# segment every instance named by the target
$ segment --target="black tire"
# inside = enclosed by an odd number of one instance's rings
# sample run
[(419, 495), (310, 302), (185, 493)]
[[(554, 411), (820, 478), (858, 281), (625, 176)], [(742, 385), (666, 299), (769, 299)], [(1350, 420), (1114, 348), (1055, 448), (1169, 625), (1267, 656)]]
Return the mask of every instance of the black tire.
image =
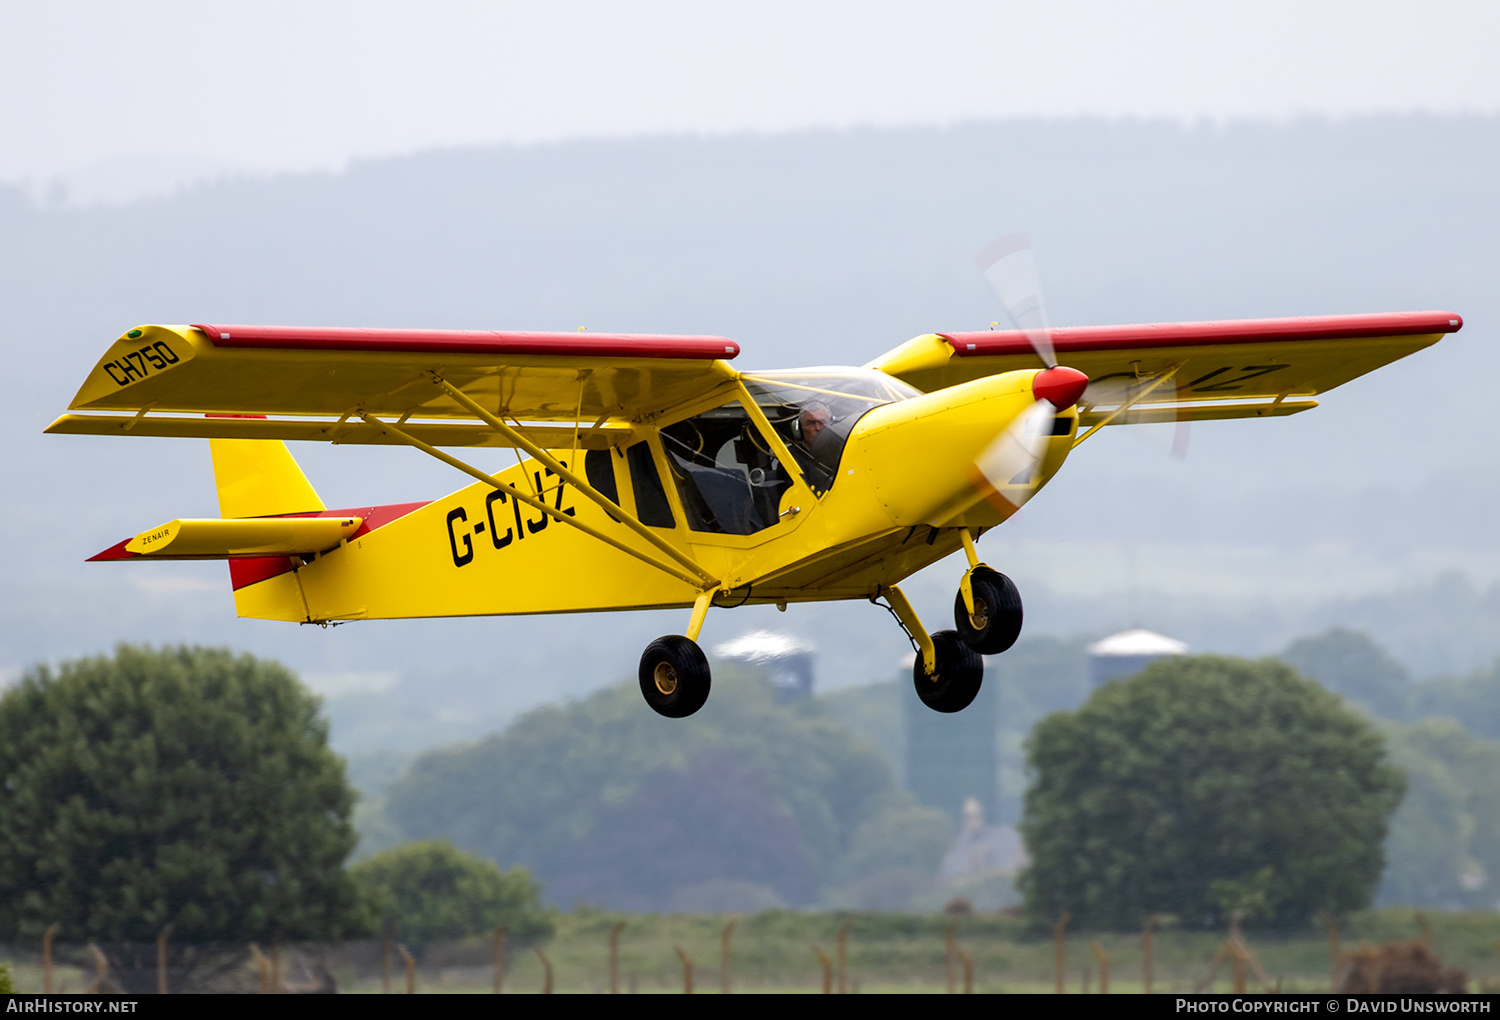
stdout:
[(949, 630), (931, 634), (937, 654), (937, 671), (935, 676), (928, 676), (923, 668), (922, 658), (919, 654), (913, 670), (914, 684), (917, 695), (926, 706), (938, 712), (949, 713), (959, 712), (973, 702), (981, 687), (983, 675), (983, 659), (964, 643), (956, 632)]
[(965, 645), (982, 655), (1000, 654), (1012, 647), (1021, 632), (1023, 620), (1022, 602), (1017, 588), (1006, 575), (985, 567), (975, 568), (971, 576), (971, 587), (975, 602), (975, 615), (971, 618), (964, 603), (961, 590), (956, 596), (954, 614), (957, 631)]
[(668, 635), (653, 641), (642, 655), (639, 668), (640, 689), (648, 705), (660, 715), (670, 718), (682, 718), (692, 715), (704, 705), (710, 693), (710, 669), (705, 655), (697, 644), (684, 636)]

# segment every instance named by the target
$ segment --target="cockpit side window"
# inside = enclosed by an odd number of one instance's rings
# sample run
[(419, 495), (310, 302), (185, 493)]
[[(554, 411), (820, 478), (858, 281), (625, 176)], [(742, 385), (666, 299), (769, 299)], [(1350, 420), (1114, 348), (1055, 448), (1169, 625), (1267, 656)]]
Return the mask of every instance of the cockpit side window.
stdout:
[(791, 485), (791, 478), (777, 460), (766, 437), (760, 433), (745, 407), (736, 400), (661, 429), (660, 437), (691, 530), (736, 535), (749, 535), (778, 523), (781, 496)]

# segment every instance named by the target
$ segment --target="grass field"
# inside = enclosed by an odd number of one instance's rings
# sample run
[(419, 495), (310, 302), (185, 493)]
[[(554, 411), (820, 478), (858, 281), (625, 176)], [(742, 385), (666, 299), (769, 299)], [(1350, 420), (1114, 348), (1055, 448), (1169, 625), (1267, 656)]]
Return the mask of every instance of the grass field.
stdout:
[[(951, 922), (957, 947), (971, 957), (975, 993), (1051, 992), (1055, 984), (1051, 932), (1030, 932), (1018, 917), (772, 912), (737, 918), (732, 936), (731, 979), (733, 992), (821, 992), (823, 973), (814, 945), (835, 961), (840, 927), (848, 924), (845, 978), (849, 993), (939, 993), (947, 991), (949, 968), (944, 939)], [(721, 991), (721, 935), (729, 917), (611, 913), (581, 910), (559, 915), (557, 935), (543, 948), (553, 967), (553, 989), (561, 994), (609, 991), (609, 936), (616, 924), (624, 922), (619, 941), (620, 992), (681, 993), (684, 971), (677, 947), (692, 961), (695, 993)], [(1427, 912), (1432, 947), (1448, 965), (1466, 969), (1472, 990), (1500, 989), (1500, 914)], [(1311, 926), (1295, 933), (1246, 930), (1246, 941), (1270, 980), (1286, 991), (1326, 991), (1329, 987), (1329, 947), (1325, 931)], [(1065, 976), (1067, 992), (1100, 991), (1100, 966), (1089, 945), (1096, 942), (1109, 960), (1109, 992), (1128, 993), (1144, 990), (1141, 934), (1068, 931), (1065, 943)], [(490, 939), (416, 947), (416, 990), (421, 993), (489, 992), (493, 977)], [(1168, 928), (1154, 936), (1154, 992), (1201, 991), (1225, 934)], [(1339, 931), (1345, 952), (1361, 942), (1409, 941), (1421, 936), (1420, 920), (1412, 910), (1391, 908), (1352, 915)], [(357, 942), (320, 950), (344, 992), (380, 992), (380, 943)], [(542, 959), (531, 947), (507, 946), (506, 992), (541, 992), (544, 979)], [(11, 961), (18, 991), (41, 990), (39, 946), (0, 946), (0, 960)], [(79, 947), (58, 946), (58, 990), (80, 991), (89, 980)], [(405, 990), (405, 970), (397, 954), (391, 982), (396, 993)], [(1230, 967), (1221, 966), (1211, 990), (1231, 991)], [(955, 988), (963, 989), (963, 965), (955, 955), (952, 967)], [(1249, 991), (1260, 989), (1251, 976)]]
[[(945, 992), (949, 983), (945, 933), (952, 922), (957, 946), (972, 958), (974, 992), (1051, 992), (1055, 984), (1051, 933), (1029, 932), (1021, 919), (1005, 917), (948, 918), (941, 915), (802, 913), (778, 911), (738, 918), (732, 933), (731, 982), (734, 992), (820, 992), (823, 970), (813, 946), (835, 959), (839, 927), (848, 923), (846, 986), (850, 992)], [(729, 918), (578, 911), (560, 915), (557, 935), (546, 948), (556, 992), (598, 992), (609, 990), (608, 946), (611, 929), (623, 920), (619, 943), (619, 984), (621, 992), (682, 992), (683, 968), (676, 946), (693, 961), (695, 992), (715, 993), (721, 990), (721, 934)], [(1500, 913), (1427, 913), (1433, 948), (1447, 964), (1467, 970), (1473, 988), (1500, 986)], [(1329, 986), (1329, 945), (1322, 928), (1293, 933), (1245, 932), (1246, 940), (1269, 978), (1287, 991), (1326, 991)], [(1143, 991), (1141, 934), (1069, 932), (1065, 942), (1065, 976), (1067, 992), (1098, 991), (1100, 967), (1088, 944), (1096, 941), (1109, 959), (1110, 993)], [(1154, 935), (1154, 991), (1189, 991), (1201, 986), (1225, 935), (1168, 929)], [(488, 990), (492, 977), (488, 942), (464, 946), (430, 947), (418, 965), (417, 991)], [(1339, 935), (1345, 952), (1361, 942), (1408, 941), (1422, 934), (1416, 914), (1404, 908), (1359, 913), (1345, 920)], [(507, 962), (506, 991), (539, 992), (543, 983), (543, 965), (535, 951), (511, 948)], [(379, 990), (378, 975), (367, 970), (340, 983), (349, 990)], [(1230, 991), (1231, 975), (1228, 964), (1221, 967), (1212, 990)], [(955, 959), (954, 984), (962, 989), (963, 965)], [(399, 972), (394, 985), (405, 988)]]

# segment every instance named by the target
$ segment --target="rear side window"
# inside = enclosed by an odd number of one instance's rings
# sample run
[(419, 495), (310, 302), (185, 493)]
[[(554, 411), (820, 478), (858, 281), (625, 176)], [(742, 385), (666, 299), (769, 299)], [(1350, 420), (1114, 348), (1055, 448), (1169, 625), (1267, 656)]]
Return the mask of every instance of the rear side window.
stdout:
[[(615, 455), (610, 449), (603, 450), (590, 450), (586, 452), (584, 461), (586, 478), (590, 486), (619, 506), (619, 494), (612, 460)], [(618, 518), (606, 511), (611, 520), (618, 522)]]
[(619, 497), (613, 465), (611, 461), (612, 453), (609, 449), (587, 451), (585, 455), (585, 473), (587, 480), (592, 487), (618, 505)]
[(643, 440), (626, 449), (626, 453), (636, 505), (637, 518), (644, 524), (655, 527), (675, 528), (675, 520), (666, 496), (649, 444)]

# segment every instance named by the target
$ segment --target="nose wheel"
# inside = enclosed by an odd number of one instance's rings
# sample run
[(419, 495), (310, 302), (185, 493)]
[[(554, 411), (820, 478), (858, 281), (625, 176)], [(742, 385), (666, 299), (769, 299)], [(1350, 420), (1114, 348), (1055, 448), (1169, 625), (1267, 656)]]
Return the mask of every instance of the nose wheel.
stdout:
[(972, 569), (967, 578), (973, 603), (972, 612), (967, 604), (962, 590), (956, 595), (954, 613), (957, 634), (968, 647), (980, 655), (1000, 654), (1012, 647), (1021, 632), (1023, 619), (1022, 603), (1017, 588), (1008, 577), (981, 564)]
[(876, 599), (884, 597), (889, 608), (911, 641), (916, 652), (913, 668), (914, 687), (919, 698), (928, 708), (945, 713), (956, 713), (972, 703), (981, 688), (983, 676), (983, 658), (971, 649), (955, 631), (949, 630), (928, 634), (905, 596), (897, 586), (881, 587)]
[(702, 707), (710, 693), (710, 668), (703, 651), (692, 639), (678, 635), (668, 635), (653, 641), (641, 656), (638, 675), (641, 692), (650, 707), (660, 715), (670, 718), (682, 718), (692, 715)]
[(983, 675), (983, 661), (980, 655), (969, 647), (955, 631), (940, 631), (931, 635), (936, 661), (936, 670), (929, 675), (919, 654), (913, 668), (914, 686), (919, 699), (929, 708), (942, 713), (956, 713), (968, 707), (976, 697), (981, 687)]

